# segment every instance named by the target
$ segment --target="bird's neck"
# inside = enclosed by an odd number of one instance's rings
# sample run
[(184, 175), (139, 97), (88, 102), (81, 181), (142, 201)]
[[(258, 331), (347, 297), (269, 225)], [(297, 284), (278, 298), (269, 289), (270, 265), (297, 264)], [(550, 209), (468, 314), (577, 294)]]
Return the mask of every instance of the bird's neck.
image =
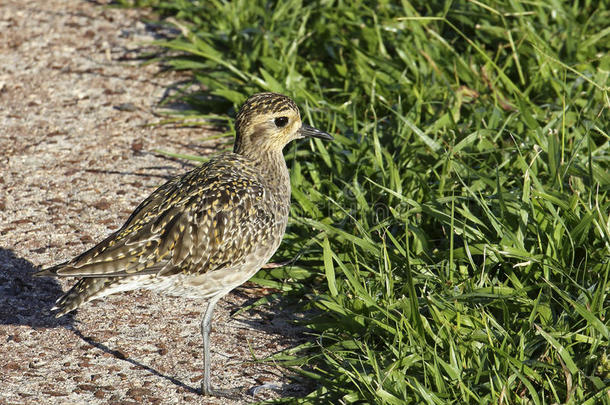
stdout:
[(245, 154), (246, 157), (250, 158), (259, 169), (261, 174), (266, 181), (270, 189), (279, 197), (289, 202), (290, 198), (290, 178), (287, 166), (282, 151), (269, 150), (262, 152), (260, 150), (254, 155), (249, 155)]

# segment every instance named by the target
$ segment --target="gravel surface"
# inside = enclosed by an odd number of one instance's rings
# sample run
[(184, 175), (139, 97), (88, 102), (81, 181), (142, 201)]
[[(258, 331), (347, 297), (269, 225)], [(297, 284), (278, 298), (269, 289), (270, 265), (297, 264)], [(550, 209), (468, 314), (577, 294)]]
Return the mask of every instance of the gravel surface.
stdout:
[[(245, 403), (287, 395), (303, 395), (305, 388), (288, 380), (283, 369), (253, 361), (303, 342), (303, 333), (289, 324), (297, 316), (289, 310), (271, 306), (231, 316), (232, 312), (268, 293), (265, 289), (248, 286), (229, 295), (217, 306), (212, 333), (212, 383), (219, 387), (244, 387), (236, 400), (204, 398), (197, 394), (202, 372), (202, 348), (199, 324), (205, 305), (201, 301), (170, 297), (142, 291), (116, 295), (95, 301), (58, 320), (49, 312), (55, 300), (73, 281), (30, 277), (35, 270), (71, 258), (121, 226), (135, 206), (167, 178), (192, 168), (192, 163), (168, 159), (150, 151), (158, 149), (205, 156), (216, 148), (214, 141), (201, 141), (205, 134), (202, 129), (146, 126), (160, 120), (152, 113), (170, 85), (183, 79), (174, 73), (160, 74), (158, 65), (140, 66), (136, 59), (144, 50), (142, 44), (158, 35), (153, 26), (141, 22), (146, 16), (143, 10), (121, 10), (104, 7), (103, 2), (68, 0), (0, 0), (0, 231), (0, 404), (106, 404)], [(280, 390), (262, 390), (253, 398), (245, 390), (263, 384), (276, 384)]]

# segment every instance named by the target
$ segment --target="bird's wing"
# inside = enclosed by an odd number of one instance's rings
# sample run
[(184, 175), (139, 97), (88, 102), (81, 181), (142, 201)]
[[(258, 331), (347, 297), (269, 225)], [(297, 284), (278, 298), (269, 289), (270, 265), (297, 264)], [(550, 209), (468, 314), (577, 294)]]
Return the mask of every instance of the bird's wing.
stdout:
[(40, 275), (47, 275), (87, 277), (109, 277), (145, 274), (171, 275), (178, 272), (201, 273), (238, 264), (261, 242), (260, 238), (274, 226), (275, 218), (265, 208), (263, 203), (265, 190), (260, 181), (246, 167), (239, 170), (229, 170), (221, 165), (204, 165), (180, 177), (174, 178), (159, 188), (141, 203), (122, 227), (99, 244), (70, 261), (40, 272)]

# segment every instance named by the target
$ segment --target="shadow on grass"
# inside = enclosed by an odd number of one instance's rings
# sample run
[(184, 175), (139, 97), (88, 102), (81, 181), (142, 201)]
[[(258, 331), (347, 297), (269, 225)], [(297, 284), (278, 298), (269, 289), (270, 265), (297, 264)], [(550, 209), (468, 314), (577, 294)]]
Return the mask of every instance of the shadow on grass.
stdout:
[[(236, 329), (255, 330), (264, 331), (268, 338), (264, 344), (267, 348), (277, 346), (276, 352), (271, 354), (269, 358), (258, 357), (257, 347), (252, 347), (252, 355), (257, 357), (256, 361), (253, 357), (243, 359), (244, 362), (248, 362), (279, 365), (277, 360), (273, 359), (273, 355), (280, 354), (285, 350), (289, 351), (312, 340), (311, 332), (299, 323), (300, 318), (315, 316), (316, 310), (304, 310), (302, 302), (298, 302), (289, 296), (274, 294), (272, 290), (249, 282), (244, 285), (233, 290), (227, 301), (231, 317), (229, 324)], [(252, 393), (265, 389), (270, 389), (276, 391), (283, 397), (301, 398), (316, 388), (315, 384), (297, 374), (290, 372), (290, 382), (285, 382), (281, 386), (265, 385), (250, 388), (248, 392)], [(242, 305), (232, 303), (231, 294), (245, 299)], [(227, 339), (240, 339), (236, 332), (233, 336), (227, 336)], [(261, 305), (256, 304), (262, 299), (268, 301)], [(211, 327), (214, 329), (214, 322)]]

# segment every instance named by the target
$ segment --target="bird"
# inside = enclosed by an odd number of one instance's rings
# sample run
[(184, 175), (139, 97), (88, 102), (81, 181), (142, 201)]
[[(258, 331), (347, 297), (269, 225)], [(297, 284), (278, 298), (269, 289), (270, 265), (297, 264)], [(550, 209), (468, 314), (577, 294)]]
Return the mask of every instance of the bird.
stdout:
[(214, 309), (218, 301), (232, 290), (250, 279), (276, 253), (285, 232), (289, 216), (291, 189), (289, 173), (283, 154), (284, 147), (293, 140), (311, 137), (332, 140), (331, 134), (302, 123), (297, 105), (290, 97), (276, 93), (267, 92), (251, 95), (240, 108), (235, 119), (235, 138), (233, 151), (218, 155), (189, 172), (172, 178), (158, 188), (135, 209), (123, 226), (96, 245), (73, 259), (36, 272), (36, 276), (75, 277), (79, 280), (57, 300), (54, 309), (58, 318), (92, 300), (116, 293), (138, 289), (154, 290), (172, 295), (203, 299), (208, 303), (201, 322), (203, 342), (203, 376), (200, 393), (206, 396), (226, 396), (227, 390), (214, 389), (211, 384), (210, 333)]

